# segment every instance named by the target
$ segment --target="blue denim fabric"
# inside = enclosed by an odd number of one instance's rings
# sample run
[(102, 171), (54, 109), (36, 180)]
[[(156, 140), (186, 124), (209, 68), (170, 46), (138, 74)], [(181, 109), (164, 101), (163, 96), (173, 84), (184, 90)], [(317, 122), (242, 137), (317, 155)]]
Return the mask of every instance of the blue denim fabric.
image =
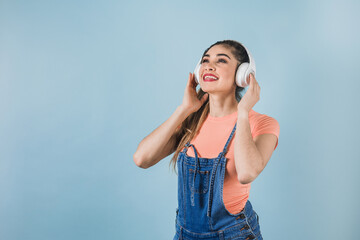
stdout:
[[(223, 202), (223, 186), (227, 160), (225, 156), (228, 146), (236, 130), (236, 123), (226, 143), (222, 152), (215, 158), (199, 158), (196, 150), (193, 144), (187, 143), (183, 151), (180, 152), (177, 160), (178, 176), (178, 207), (176, 210), (176, 216), (175, 225), (176, 233), (173, 240), (184, 240), (201, 239), (205, 240), (220, 239), (253, 239), (262, 240), (259, 223), (259, 218), (257, 214), (253, 209), (249, 199), (242, 211), (236, 214), (232, 214), (227, 211)], [(191, 157), (186, 154), (187, 150), (190, 146), (194, 148), (195, 157)]]

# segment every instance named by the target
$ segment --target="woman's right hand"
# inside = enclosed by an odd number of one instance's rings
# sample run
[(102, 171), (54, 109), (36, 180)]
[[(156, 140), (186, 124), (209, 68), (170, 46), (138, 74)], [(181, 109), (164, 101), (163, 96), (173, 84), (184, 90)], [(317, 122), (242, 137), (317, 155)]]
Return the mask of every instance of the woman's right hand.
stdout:
[(201, 99), (199, 100), (197, 96), (196, 87), (199, 83), (196, 83), (194, 74), (193, 73), (189, 73), (189, 77), (184, 93), (183, 102), (181, 106), (187, 111), (191, 113), (198, 111), (208, 97), (208, 93), (205, 93)]

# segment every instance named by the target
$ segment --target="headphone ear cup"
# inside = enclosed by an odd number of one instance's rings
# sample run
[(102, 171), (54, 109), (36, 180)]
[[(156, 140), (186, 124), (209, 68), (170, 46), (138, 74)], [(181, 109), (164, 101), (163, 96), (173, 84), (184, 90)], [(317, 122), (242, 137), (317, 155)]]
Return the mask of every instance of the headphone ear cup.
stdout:
[(199, 77), (199, 72), (201, 64), (201, 58), (200, 60), (196, 66), (196, 67), (194, 71), (195, 79), (196, 83), (200, 84), (199, 81), (200, 75)]
[(249, 65), (249, 63), (245, 62), (246, 63), (242, 63), (238, 68), (236, 74), (236, 84), (241, 87), (245, 87), (249, 85), (246, 80), (246, 75)]

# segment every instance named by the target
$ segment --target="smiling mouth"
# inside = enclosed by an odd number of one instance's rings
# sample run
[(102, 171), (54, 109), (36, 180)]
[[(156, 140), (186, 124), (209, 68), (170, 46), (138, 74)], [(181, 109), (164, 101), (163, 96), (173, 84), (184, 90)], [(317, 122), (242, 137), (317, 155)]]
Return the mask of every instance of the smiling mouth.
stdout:
[(210, 82), (211, 81), (216, 81), (219, 79), (217, 77), (210, 75), (204, 75), (206, 76), (202, 78), (204, 79), (202, 80)]

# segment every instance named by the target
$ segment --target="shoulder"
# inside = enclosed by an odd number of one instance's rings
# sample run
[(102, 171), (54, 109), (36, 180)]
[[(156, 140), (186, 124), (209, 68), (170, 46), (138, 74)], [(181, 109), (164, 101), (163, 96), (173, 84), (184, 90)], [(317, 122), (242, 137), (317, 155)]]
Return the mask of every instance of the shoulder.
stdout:
[(249, 121), (251, 128), (252, 133), (254, 137), (261, 134), (268, 133), (272, 133), (279, 137), (280, 130), (280, 126), (279, 123), (275, 118), (268, 115), (259, 113), (253, 110), (251, 110), (249, 114)]
[(253, 110), (252, 109), (249, 113), (249, 119), (251, 123), (257, 123), (266, 121), (270, 121), (272, 123), (277, 123), (278, 125), (278, 121), (273, 117), (269, 116), (270, 115), (260, 113)]

